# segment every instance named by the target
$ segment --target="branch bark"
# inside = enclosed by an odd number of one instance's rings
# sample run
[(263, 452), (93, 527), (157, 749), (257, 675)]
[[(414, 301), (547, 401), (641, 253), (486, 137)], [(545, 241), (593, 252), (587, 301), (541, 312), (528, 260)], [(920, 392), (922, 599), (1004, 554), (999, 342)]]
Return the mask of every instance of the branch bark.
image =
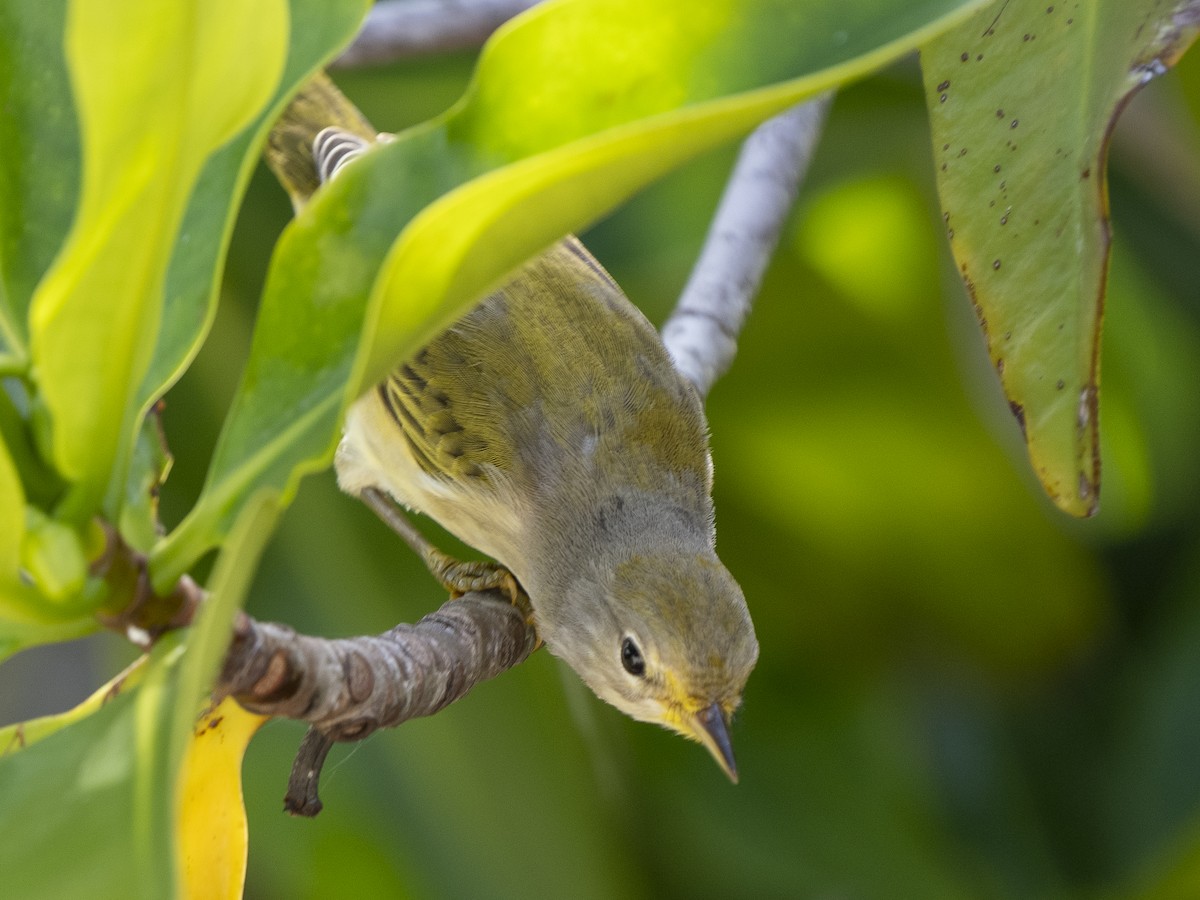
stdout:
[(230, 695), (251, 712), (306, 721), (312, 726), (296, 758), (284, 806), (294, 814), (312, 816), (321, 810), (317, 789), (321, 765), (333, 741), (360, 741), (379, 728), (393, 727), (413, 718), (434, 714), (465, 695), (478, 683), (496, 676), (525, 660), (537, 645), (536, 631), (523, 613), (498, 591), (468, 592), (413, 624), (401, 624), (380, 635), (333, 639), (301, 635), (285, 625), (260, 622), (241, 614), (214, 694), (218, 698)]
[(382, 0), (371, 9), (357, 38), (334, 64), (337, 69), (384, 64), (408, 58), (480, 47), (495, 30), (507, 20), (535, 5), (539, 0)]
[(728, 370), (736, 353), (737, 341), (818, 142), (832, 95), (825, 95), (797, 106), (764, 123), (746, 139), (708, 232), (703, 249), (674, 310), (662, 329), (662, 338), (678, 369), (706, 396), (717, 379)]
[[(214, 703), (230, 695), (249, 711), (308, 722), (311, 728), (297, 755), (285, 800), (285, 809), (297, 815), (314, 816), (322, 809), (317, 790), (321, 765), (333, 742), (362, 740), (379, 728), (393, 727), (413, 718), (433, 715), (464, 696), (477, 685), (524, 661), (540, 644), (530, 616), (499, 590), (469, 591), (413, 624), (401, 624), (380, 635), (333, 639), (306, 636), (285, 625), (260, 621), (240, 612), (213, 695)], [(99, 616), (103, 624), (146, 649), (165, 632), (190, 625), (208, 594), (186, 575), (164, 596), (154, 594), (145, 557), (120, 540), (115, 529), (107, 528), (107, 548), (93, 571), (110, 582), (115, 596), (127, 598), (125, 606)]]

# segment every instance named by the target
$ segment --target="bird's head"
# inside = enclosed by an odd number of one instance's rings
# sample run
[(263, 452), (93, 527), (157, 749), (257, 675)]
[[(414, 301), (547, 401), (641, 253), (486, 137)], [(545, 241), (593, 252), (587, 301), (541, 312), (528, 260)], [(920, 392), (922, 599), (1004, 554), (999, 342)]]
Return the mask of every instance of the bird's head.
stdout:
[(637, 720), (657, 723), (705, 745), (729, 777), (736, 782), (737, 772), (729, 735), (730, 721), (758, 655), (758, 645), (742, 592), (726, 568), (712, 555), (679, 556), (646, 554), (629, 557), (611, 569), (594, 568), (573, 583), (555, 613), (538, 623), (548, 648), (567, 662), (598, 696)]

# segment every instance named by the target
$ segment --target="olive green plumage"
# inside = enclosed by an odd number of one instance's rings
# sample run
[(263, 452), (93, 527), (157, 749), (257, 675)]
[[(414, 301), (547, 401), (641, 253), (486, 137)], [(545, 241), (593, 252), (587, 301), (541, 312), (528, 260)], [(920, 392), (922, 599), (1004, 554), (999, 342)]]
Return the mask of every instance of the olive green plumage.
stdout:
[[(705, 426), (698, 398), (671, 367), (657, 334), (576, 239), (565, 241), (525, 266), (520, 275), (390, 375), (380, 388), (386, 406), (400, 418), (406, 440), (428, 474), (449, 479), (483, 478), (493, 469), (534, 486), (539, 480), (539, 452), (558, 451), (565, 467), (586, 470), (599, 457), (621, 454), (628, 470), (632, 455), (650, 453), (655, 473), (630, 469), (625, 477), (656, 478), (658, 465), (667, 465), (703, 485), (707, 479)], [(503, 419), (488, 414), (499, 408), (520, 414)], [(585, 326), (598, 318), (604, 327)], [(459, 418), (472, 422), (468, 430)]]
[[(340, 486), (351, 494), (380, 491), (427, 515), (510, 570), (528, 596), (539, 635), (598, 695), (635, 718), (658, 723), (705, 744), (729, 775), (737, 778), (727, 728), (759, 652), (742, 592), (715, 554), (707, 428), (698, 394), (676, 371), (655, 329), (576, 239), (568, 238), (514, 272), (508, 282), (351, 406), (335, 461)], [(321, 182), (317, 172), (330, 176), (374, 139), (369, 125), (323, 76), (301, 91), (272, 135), (267, 159), (299, 209)]]
[[(656, 332), (576, 239), (563, 241), (519, 270), (509, 282), (406, 362), (352, 407), (337, 461), (340, 484), (352, 494), (374, 486), (435, 520), (512, 571), (528, 593), (540, 635), (600, 696), (637, 718), (658, 722), (706, 743), (733, 775), (725, 727), (757, 657), (757, 644), (740, 589), (715, 555), (706, 424), (697, 392), (676, 372)], [(645, 669), (632, 674), (623, 656), (629, 643)]]

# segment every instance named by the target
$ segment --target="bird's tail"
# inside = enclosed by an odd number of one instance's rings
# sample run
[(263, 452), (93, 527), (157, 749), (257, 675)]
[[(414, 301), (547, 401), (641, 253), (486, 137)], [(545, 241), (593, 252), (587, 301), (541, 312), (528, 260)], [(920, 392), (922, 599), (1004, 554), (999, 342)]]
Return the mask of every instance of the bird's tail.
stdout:
[(331, 126), (373, 142), (376, 138), (376, 131), (357, 108), (333, 83), (324, 73), (319, 73), (297, 93), (270, 133), (264, 154), (269, 167), (291, 198), (298, 211), (321, 184), (321, 178), (313, 158), (313, 142), (319, 132)]

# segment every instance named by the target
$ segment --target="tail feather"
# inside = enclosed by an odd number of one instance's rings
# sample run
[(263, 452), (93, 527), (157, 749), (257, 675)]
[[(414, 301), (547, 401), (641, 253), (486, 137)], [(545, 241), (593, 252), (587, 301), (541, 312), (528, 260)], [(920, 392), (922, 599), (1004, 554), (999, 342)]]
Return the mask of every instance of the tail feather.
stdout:
[(340, 91), (324, 73), (320, 73), (298, 92), (270, 133), (264, 154), (268, 165), (288, 193), (298, 211), (322, 183), (313, 154), (313, 143), (319, 132), (331, 126), (374, 142), (377, 132), (356, 107)]

